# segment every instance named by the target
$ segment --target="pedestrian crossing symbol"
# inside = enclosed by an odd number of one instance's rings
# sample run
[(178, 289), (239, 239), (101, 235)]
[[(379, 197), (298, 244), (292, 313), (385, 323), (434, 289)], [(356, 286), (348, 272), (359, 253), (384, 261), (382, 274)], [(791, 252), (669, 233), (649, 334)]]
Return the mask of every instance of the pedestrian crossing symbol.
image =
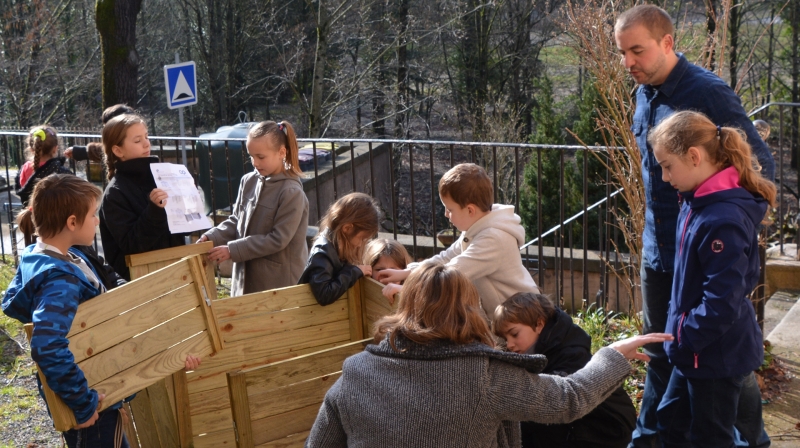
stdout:
[(197, 103), (196, 67), (194, 61), (190, 61), (164, 66), (164, 71), (167, 101), (169, 109), (173, 109), (193, 105)]

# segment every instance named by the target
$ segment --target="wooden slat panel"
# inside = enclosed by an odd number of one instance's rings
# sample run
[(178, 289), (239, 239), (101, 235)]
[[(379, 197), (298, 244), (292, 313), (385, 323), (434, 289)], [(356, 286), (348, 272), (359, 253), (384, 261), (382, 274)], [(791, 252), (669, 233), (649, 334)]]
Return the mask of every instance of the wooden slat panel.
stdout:
[(343, 362), (346, 358), (362, 351), (369, 339), (346, 344), (332, 349), (315, 352), (266, 366), (242, 371), (246, 376), (246, 381), (249, 396), (262, 392), (319, 377), (329, 373), (341, 371)]
[(102, 295), (103, 300), (89, 300), (81, 304), (75, 316), (68, 338), (119, 315), (124, 312), (164, 295), (191, 282), (191, 272), (188, 262), (178, 262), (167, 268), (132, 281), (122, 287), (116, 288)]
[(193, 440), (194, 448), (222, 448), (235, 447), (235, 434), (232, 428), (219, 431), (206, 433), (201, 436), (195, 436)]
[(69, 347), (75, 358), (75, 362), (80, 362), (90, 356), (97, 356), (103, 351), (121, 342), (178, 316), (198, 306), (197, 298), (193, 289), (189, 287), (183, 287), (157, 299), (146, 307), (139, 307), (96, 326), (89, 332), (80, 333), (71, 337), (69, 341)]
[(304, 447), (306, 439), (308, 438), (310, 431), (305, 431), (288, 437), (263, 444), (256, 447), (258, 448), (300, 448)]
[(126, 255), (126, 265), (129, 267), (144, 265), (166, 261), (177, 260), (189, 256), (207, 253), (213, 247), (213, 243), (209, 241), (201, 243), (187, 245), (164, 249), (137, 254)]
[(350, 326), (350, 339), (353, 341), (357, 341), (364, 338), (364, 328), (363, 323), (361, 289), (357, 283), (354, 287), (349, 288), (347, 292), (348, 302), (348, 315)]
[(160, 443), (154, 417), (151, 408), (150, 399), (146, 390), (142, 390), (130, 403), (130, 405), (137, 430), (140, 444), (142, 448), (156, 448), (160, 447)]
[[(322, 402), (325, 394), (340, 376), (342, 372), (337, 372), (325, 376), (298, 383), (279, 389), (254, 395), (248, 397), (251, 404), (250, 413), (253, 420), (259, 419), (287, 412), (318, 403)], [(252, 403), (259, 403), (258, 407), (253, 407)]]
[(240, 372), (236, 372), (227, 374), (229, 396), (231, 405), (231, 410), (237, 436), (237, 448), (253, 448), (254, 443), (252, 433), (251, 421), (247, 396), (247, 388), (244, 374)]
[(233, 431), (233, 427), (231, 410), (229, 406), (225, 407), (227, 408), (192, 416), (192, 426), (195, 437), (199, 434), (229, 430)]
[[(78, 363), (91, 387), (107, 379), (117, 373), (134, 366), (160, 353), (165, 347), (169, 347), (205, 330), (205, 324), (201, 310), (197, 308), (134, 338), (129, 339), (97, 355)], [(168, 371), (167, 375), (173, 373)]]
[(309, 306), (267, 313), (254, 313), (235, 319), (227, 319), (220, 329), (224, 340), (227, 343), (303, 328), (348, 319), (348, 300), (340, 300), (335, 303), (323, 308), (316, 304)]
[(183, 368), (185, 364), (186, 355), (190, 353), (200, 357), (205, 357), (213, 353), (206, 331), (195, 336), (174, 346), (143, 362), (115, 376), (93, 386), (98, 392), (106, 394), (106, 398), (102, 402), (101, 410), (127, 396), (126, 390), (140, 390), (161, 379)]
[(258, 445), (281, 439), (294, 434), (301, 433), (308, 433), (312, 427), (320, 408), (321, 402), (319, 402), (296, 410), (266, 418), (252, 421), (252, 437), (254, 444)]
[(169, 379), (158, 381), (147, 388), (147, 393), (150, 399), (150, 403), (156, 429), (158, 433), (161, 448), (180, 448), (177, 426), (171, 407), (171, 402), (168, 396), (165, 382)]
[(174, 403), (176, 414), (176, 419), (178, 430), (178, 435), (181, 448), (188, 448), (192, 446), (192, 436), (190, 408), (187, 378), (185, 370), (182, 370), (172, 375)]
[(308, 284), (270, 290), (263, 292), (248, 294), (242, 296), (220, 299), (215, 303), (217, 318), (223, 327), (229, 318), (235, 318), (239, 316), (246, 316), (256, 313), (273, 312), (297, 307), (317, 304)]

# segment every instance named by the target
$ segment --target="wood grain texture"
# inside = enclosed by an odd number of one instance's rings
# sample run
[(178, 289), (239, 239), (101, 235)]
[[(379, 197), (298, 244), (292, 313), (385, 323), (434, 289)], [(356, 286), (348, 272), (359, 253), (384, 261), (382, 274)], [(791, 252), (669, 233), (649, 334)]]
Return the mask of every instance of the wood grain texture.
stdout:
[(256, 420), (251, 422), (252, 430), (252, 438), (255, 445), (260, 445), (282, 439), (295, 434), (303, 434), (307, 435), (314, 422), (319, 411), (320, 406), (319, 402), (314, 404), (288, 412), (280, 414), (270, 417)]
[(150, 399), (146, 390), (142, 390), (130, 403), (133, 417), (140, 443), (142, 448), (157, 448), (161, 446), (158, 436), (157, 428), (154, 416), (151, 407)]
[(264, 313), (253, 313), (235, 318), (223, 319), (220, 329), (223, 340), (227, 343), (256, 338), (269, 335), (348, 319), (348, 300), (339, 300), (333, 304), (322, 308), (317, 304), (279, 311)]
[(300, 448), (304, 447), (306, 439), (308, 438), (310, 431), (304, 431), (304, 432), (295, 434), (291, 436), (284, 438), (265, 443), (257, 446), (257, 448)]
[(231, 410), (236, 438), (238, 448), (253, 448), (254, 444), (253, 440), (250, 414), (249, 410), (250, 406), (248, 401), (245, 375), (240, 372), (232, 372), (227, 374), (229, 397), (231, 405)]
[(147, 393), (149, 397), (156, 429), (158, 433), (161, 448), (180, 448), (177, 427), (172, 410), (171, 402), (168, 396), (166, 381), (172, 379), (168, 378), (156, 382), (147, 388)]
[(177, 260), (194, 255), (198, 255), (205, 254), (213, 248), (213, 242), (206, 242), (181, 246), (142, 253), (129, 255), (126, 256), (126, 266), (133, 267), (143, 265), (148, 265), (154, 263)]
[(193, 446), (191, 419), (187, 376), (185, 370), (181, 370), (172, 375), (174, 403), (174, 409), (176, 412), (176, 419), (177, 431), (181, 448), (188, 448)]

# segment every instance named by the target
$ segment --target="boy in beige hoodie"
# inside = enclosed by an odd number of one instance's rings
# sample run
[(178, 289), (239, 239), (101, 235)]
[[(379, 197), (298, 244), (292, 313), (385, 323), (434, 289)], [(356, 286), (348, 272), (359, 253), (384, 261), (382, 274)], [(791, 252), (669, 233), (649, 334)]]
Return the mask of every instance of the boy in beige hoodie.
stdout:
[[(445, 209), (445, 215), (462, 234), (448, 249), (431, 258), (446, 264), (454, 266), (472, 281), (479, 293), (482, 306), (487, 316), (491, 319), (497, 306), (516, 293), (523, 292), (539, 293), (538, 288), (527, 269), (523, 266), (519, 247), (526, 241), (520, 217), (515, 213), (512, 205), (493, 204), (493, 190), (491, 180), (483, 168), (470, 162), (455, 166), (445, 173), (439, 183), (439, 194)], [(390, 299), (403, 288), (399, 285), (420, 263), (412, 263), (404, 270), (383, 270), (378, 275), (378, 280), (387, 285), (383, 293)]]

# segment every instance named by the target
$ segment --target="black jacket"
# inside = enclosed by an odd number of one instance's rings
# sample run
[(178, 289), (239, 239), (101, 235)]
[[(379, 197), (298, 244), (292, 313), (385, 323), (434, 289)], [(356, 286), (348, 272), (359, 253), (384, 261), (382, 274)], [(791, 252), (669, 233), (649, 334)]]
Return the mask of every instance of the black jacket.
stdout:
[[(16, 193), (20, 198), (22, 205), (27, 207), (29, 200), (38, 181), (51, 174), (72, 174), (71, 170), (65, 166), (66, 160), (64, 157), (55, 157), (46, 161), (44, 164), (37, 168), (22, 188), (18, 188)], [(19, 184), (19, 171), (15, 182)]]
[(333, 303), (347, 291), (363, 274), (360, 268), (346, 261), (340, 260), (337, 249), (331, 244), (325, 236), (319, 236), (312, 246), (306, 266), (297, 284), (309, 284), (313, 294), (320, 305), (328, 305)]
[(130, 280), (130, 275), (125, 256), (135, 254), (184, 245), (184, 234), (171, 234), (169, 230), (166, 211), (150, 202), (149, 195), (156, 186), (150, 170), (150, 163), (159, 163), (156, 157), (134, 159), (122, 162), (117, 162), (115, 175), (108, 185), (104, 193), (100, 209), (100, 229), (104, 252), (107, 261), (125, 280)]
[[(636, 419), (635, 409), (629, 397), (622, 387), (619, 387), (600, 405), (584, 417), (569, 424), (547, 425), (530, 422), (521, 422), (523, 448), (568, 447), (572, 448), (583, 447), (614, 447), (625, 448), (630, 442)], [(573, 323), (572, 318), (562, 310), (557, 309), (555, 314), (546, 324), (535, 345), (527, 352), (546, 355), (548, 362), (542, 373), (564, 376), (571, 374), (585, 366), (591, 358), (591, 340), (589, 335), (577, 325)]]

